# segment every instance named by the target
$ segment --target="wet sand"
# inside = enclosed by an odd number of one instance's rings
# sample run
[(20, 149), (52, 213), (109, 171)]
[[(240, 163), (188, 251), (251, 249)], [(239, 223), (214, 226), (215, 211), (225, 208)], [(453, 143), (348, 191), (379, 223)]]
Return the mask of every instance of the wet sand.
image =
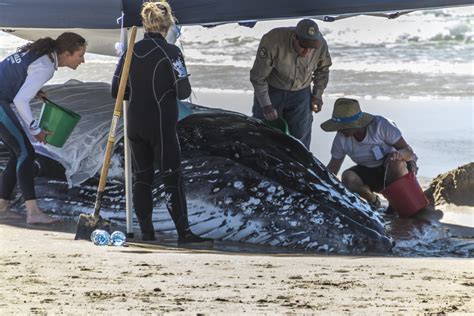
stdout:
[(220, 243), (213, 249), (185, 249), (176, 247), (173, 240), (164, 239), (154, 244), (133, 243), (127, 247), (99, 247), (87, 241), (73, 241), (75, 223), (64, 223), (51, 226), (25, 226), (13, 220), (0, 220), (0, 315), (37, 314), (68, 314), (107, 313), (134, 314), (180, 312), (187, 314), (254, 313), (270, 314), (299, 313), (401, 314), (410, 313), (468, 313), (473, 311), (474, 261), (470, 259), (436, 258), (411, 258), (321, 255), (294, 253), (272, 253), (263, 249)]

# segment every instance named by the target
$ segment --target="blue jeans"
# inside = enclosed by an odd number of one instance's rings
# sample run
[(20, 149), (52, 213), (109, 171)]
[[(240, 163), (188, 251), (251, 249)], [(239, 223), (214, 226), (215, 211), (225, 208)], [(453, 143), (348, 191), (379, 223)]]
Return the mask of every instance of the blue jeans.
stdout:
[[(310, 146), (313, 118), (311, 108), (311, 92), (310, 87), (297, 91), (280, 90), (270, 86), (269, 89), (269, 94), (272, 105), (278, 113), (278, 117), (284, 118), (287, 122), (290, 134), (301, 141), (309, 151)], [(252, 112), (254, 118), (264, 119), (263, 110), (255, 96)]]

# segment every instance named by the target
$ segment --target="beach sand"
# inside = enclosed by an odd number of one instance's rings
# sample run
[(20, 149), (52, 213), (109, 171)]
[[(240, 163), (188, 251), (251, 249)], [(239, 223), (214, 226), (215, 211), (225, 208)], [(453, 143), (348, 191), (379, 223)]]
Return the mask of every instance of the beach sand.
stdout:
[(37, 314), (71, 314), (82, 315), (88, 313), (125, 314), (174, 313), (197, 314), (250, 313), (255, 314), (312, 313), (389, 314), (422, 313), (469, 313), (473, 311), (474, 261), (470, 259), (438, 258), (414, 258), (322, 255), (294, 253), (272, 253), (242, 246), (239, 252), (221, 245), (216, 249), (186, 249), (173, 246), (174, 241), (151, 244), (133, 243), (127, 247), (96, 246), (87, 241), (74, 241), (75, 223), (64, 223), (51, 226), (28, 226), (6, 219), (0, 221), (0, 315)]

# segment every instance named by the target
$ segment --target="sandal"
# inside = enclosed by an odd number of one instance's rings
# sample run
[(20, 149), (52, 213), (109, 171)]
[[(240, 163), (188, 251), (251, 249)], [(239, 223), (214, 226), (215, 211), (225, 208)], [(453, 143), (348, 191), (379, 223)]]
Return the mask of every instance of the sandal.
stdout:
[(368, 203), (373, 209), (377, 210), (381, 208), (381, 201), (378, 195), (376, 195), (376, 197), (375, 201), (369, 202)]

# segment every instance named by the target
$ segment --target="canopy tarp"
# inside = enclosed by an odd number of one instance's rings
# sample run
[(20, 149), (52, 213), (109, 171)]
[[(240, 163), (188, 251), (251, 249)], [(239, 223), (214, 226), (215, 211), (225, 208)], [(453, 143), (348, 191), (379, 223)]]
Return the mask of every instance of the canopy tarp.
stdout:
[[(363, 13), (400, 11), (464, 5), (472, 5), (472, 0), (365, 0), (361, 1), (347, 0), (299, 0), (295, 1), (279, 0), (169, 0), (177, 18), (182, 25), (201, 24), (216, 24), (241, 21), (275, 19)], [(121, 27), (117, 22), (123, 11), (125, 15), (125, 26), (140, 25), (139, 10), (144, 1), (138, 0), (0, 0), (0, 28), (72, 28), (95, 29), (111, 29)]]
[[(180, 24), (186, 25), (191, 24), (216, 24), (241, 21), (279, 19), (347, 14), (400, 11), (462, 5), (472, 5), (472, 0), (365, 0), (361, 1), (347, 0), (299, 0), (293, 1), (283, 0), (168, 0), (173, 9)], [(124, 8), (126, 25), (140, 25), (139, 11), (142, 1), (130, 1), (124, 0)]]

